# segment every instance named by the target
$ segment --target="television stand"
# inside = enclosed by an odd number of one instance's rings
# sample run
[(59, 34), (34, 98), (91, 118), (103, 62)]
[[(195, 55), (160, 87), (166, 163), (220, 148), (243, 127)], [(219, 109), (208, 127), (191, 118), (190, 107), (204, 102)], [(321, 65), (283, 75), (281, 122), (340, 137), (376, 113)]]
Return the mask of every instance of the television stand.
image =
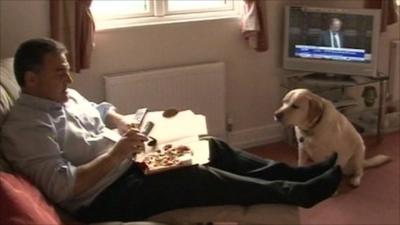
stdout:
[(303, 81), (304, 82), (309, 84), (324, 85), (336, 85), (351, 86), (356, 85), (356, 81), (351, 77), (353, 76), (345, 75), (330, 74), (318, 73), (312, 73), (302, 77)]
[[(378, 73), (378, 75), (373, 77), (365, 76), (348, 75), (317, 73), (310, 72), (308, 73), (303, 73), (299, 76), (295, 76), (291, 75), (285, 76), (282, 80), (281, 86), (287, 91), (298, 88), (306, 88), (321, 96), (331, 100), (338, 110), (343, 112), (355, 126), (360, 129), (362, 135), (376, 134), (377, 143), (380, 143), (382, 139), (382, 126), (384, 103), (384, 81), (388, 80), (388, 76)], [(350, 97), (345, 95), (345, 89), (349, 88), (358, 87), (365, 85), (373, 85), (378, 83), (378, 89), (377, 93), (378, 101), (375, 107), (365, 108), (362, 110), (349, 113), (344, 112), (351, 107), (355, 107), (358, 105), (359, 101)], [(365, 127), (359, 120), (359, 119), (365, 111), (371, 111), (371, 109), (376, 111), (376, 125), (375, 127), (370, 124), (365, 124)], [(289, 143), (294, 143), (294, 137), (292, 133), (288, 138)]]

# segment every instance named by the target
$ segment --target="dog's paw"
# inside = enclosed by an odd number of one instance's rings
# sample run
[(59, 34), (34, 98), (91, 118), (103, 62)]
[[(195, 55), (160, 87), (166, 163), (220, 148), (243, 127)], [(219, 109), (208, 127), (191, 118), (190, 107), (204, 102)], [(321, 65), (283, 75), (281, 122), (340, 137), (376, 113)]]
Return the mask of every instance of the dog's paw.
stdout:
[(358, 187), (360, 185), (361, 181), (361, 176), (355, 176), (351, 178), (350, 179), (349, 183), (354, 187)]

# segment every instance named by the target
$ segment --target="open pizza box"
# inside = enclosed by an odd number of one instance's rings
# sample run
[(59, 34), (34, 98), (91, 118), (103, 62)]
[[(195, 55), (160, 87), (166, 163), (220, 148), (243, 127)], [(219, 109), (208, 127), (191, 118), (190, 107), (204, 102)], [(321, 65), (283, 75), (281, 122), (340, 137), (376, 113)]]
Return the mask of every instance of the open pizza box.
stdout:
[[(204, 164), (209, 161), (209, 147), (208, 142), (199, 140), (199, 136), (207, 134), (207, 128), (205, 115), (195, 114), (190, 110), (185, 110), (170, 118), (165, 118), (163, 115), (163, 111), (148, 112), (144, 118), (140, 129), (150, 121), (154, 123), (154, 126), (148, 135), (156, 140), (156, 146), (150, 146), (145, 143), (145, 151), (135, 156), (134, 159), (143, 170), (144, 174), (153, 174), (169, 170), (188, 166)], [(114, 136), (113, 141), (118, 141), (120, 137), (116, 131), (109, 131), (112, 132), (105, 137)], [(132, 114), (126, 116), (129, 118), (135, 116)]]

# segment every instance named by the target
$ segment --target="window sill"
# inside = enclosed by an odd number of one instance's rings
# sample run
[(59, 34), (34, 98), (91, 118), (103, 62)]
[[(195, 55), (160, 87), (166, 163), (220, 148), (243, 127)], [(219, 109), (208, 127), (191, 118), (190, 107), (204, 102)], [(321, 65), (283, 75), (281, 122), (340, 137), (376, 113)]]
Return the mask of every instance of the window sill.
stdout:
[(231, 12), (207, 13), (200, 13), (180, 15), (169, 15), (162, 17), (145, 17), (137, 18), (119, 19), (111, 20), (96, 22), (96, 32), (102, 32), (111, 31), (117, 29), (122, 29), (134, 27), (141, 27), (146, 26), (159, 25), (179, 23), (191, 22), (202, 21), (216, 20), (227, 19), (238, 19), (240, 14), (235, 11), (229, 11)]

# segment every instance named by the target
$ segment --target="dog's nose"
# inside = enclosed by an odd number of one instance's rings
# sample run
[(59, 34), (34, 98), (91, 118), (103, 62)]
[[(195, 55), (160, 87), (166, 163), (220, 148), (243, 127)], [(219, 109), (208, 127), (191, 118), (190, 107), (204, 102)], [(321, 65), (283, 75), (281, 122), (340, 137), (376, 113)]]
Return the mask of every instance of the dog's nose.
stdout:
[(275, 113), (274, 119), (277, 121), (281, 121), (283, 117), (283, 113), (282, 112), (279, 112)]

